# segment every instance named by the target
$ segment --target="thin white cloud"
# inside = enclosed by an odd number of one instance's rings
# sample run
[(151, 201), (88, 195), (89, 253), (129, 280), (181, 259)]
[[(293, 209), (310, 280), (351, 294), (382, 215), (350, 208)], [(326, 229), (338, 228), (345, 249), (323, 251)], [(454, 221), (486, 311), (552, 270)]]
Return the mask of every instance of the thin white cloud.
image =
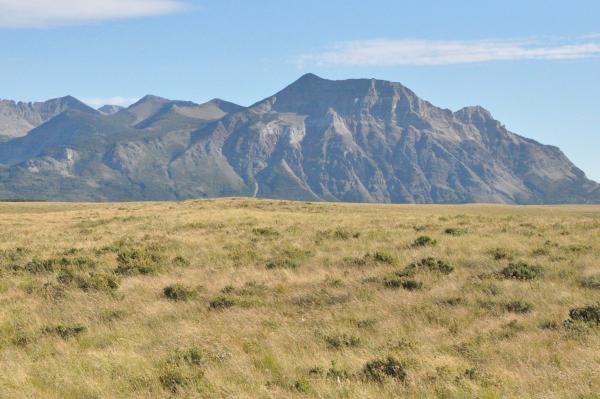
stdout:
[(310, 64), (340, 66), (385, 66), (408, 65), (441, 65), (513, 60), (531, 60), (535, 59), (550, 60), (578, 59), (592, 57), (600, 55), (600, 38), (593, 35), (569, 41), (563, 40), (493, 40), (459, 41), (425, 40), (411, 39), (389, 40), (383, 39), (341, 42), (321, 52), (305, 55), (295, 58), (298, 66), (305, 66)]
[(0, 0), (0, 27), (9, 28), (40, 27), (47, 27), (128, 18), (163, 15), (183, 10), (185, 6), (182, 0)]
[(128, 106), (138, 101), (140, 98), (132, 97), (127, 97), (116, 96), (112, 97), (102, 98), (100, 97), (82, 98), (81, 101), (95, 108), (107, 105)]

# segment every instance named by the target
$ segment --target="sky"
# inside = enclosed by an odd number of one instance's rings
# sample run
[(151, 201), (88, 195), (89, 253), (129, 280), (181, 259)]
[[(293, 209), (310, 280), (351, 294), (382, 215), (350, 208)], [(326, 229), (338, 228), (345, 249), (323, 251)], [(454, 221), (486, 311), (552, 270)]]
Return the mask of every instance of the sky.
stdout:
[(559, 147), (590, 177), (600, 182), (600, 2), (596, 0), (501, 0), (421, 0), (153, 0), (0, 0), (0, 98), (34, 102), (71, 94), (96, 107), (108, 103), (126, 105), (147, 94), (201, 102), (217, 97), (246, 106), (272, 95), (308, 71), (329, 79), (378, 78), (402, 83), (433, 104), (454, 111), (468, 105), (482, 105), (513, 132)]

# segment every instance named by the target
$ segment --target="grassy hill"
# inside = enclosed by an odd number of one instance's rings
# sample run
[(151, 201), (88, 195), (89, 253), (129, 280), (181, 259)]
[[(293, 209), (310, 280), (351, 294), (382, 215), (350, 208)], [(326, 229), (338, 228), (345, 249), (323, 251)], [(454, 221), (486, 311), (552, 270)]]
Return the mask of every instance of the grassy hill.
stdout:
[(591, 398), (600, 390), (600, 292), (600, 207), (398, 206), (304, 203), (237, 199), (173, 203), (73, 204), (37, 203), (0, 203), (0, 393), (9, 398), (165, 398), (267, 398), (500, 397)]

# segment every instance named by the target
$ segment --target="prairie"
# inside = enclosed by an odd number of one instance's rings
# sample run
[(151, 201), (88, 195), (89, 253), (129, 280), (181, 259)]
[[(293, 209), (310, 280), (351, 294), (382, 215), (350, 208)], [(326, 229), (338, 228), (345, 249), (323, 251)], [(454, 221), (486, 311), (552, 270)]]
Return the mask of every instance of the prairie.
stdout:
[(433, 206), (332, 204), (243, 199), (223, 199), (168, 203), (71, 204), (47, 203), (0, 203), (0, 396), (10, 398), (377, 398), (392, 397), (495, 398), (597, 398), (600, 385), (600, 206), (519, 207), (492, 205)]

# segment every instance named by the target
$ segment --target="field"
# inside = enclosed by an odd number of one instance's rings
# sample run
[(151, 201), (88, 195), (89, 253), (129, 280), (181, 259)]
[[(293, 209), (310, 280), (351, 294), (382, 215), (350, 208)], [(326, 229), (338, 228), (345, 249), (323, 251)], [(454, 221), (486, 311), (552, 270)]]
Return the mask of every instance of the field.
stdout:
[(459, 398), (600, 398), (600, 207), (402, 206), (302, 203), (245, 199), (225, 199), (172, 203), (74, 204), (34, 203), (0, 203), (0, 398), (361, 398), (423, 397)]

